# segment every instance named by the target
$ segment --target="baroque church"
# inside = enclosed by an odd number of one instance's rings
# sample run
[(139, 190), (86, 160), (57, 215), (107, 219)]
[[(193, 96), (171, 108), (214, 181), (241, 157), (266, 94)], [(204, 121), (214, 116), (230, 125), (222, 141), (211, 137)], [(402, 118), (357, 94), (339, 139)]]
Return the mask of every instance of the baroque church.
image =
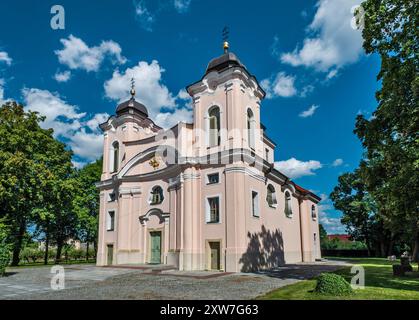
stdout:
[(116, 106), (116, 114), (99, 126), (104, 133), (103, 160), (103, 173), (97, 185), (100, 191), (99, 235), (97, 265), (116, 265), (164, 264), (183, 270), (222, 270), (226, 272), (248, 272), (296, 262), (312, 262), (321, 258), (320, 248), (317, 204), (321, 200), (318, 196), (298, 185), (273, 167), (276, 145), (268, 136), (260, 120), (261, 106), (265, 93), (256, 79), (234, 53), (229, 52), (228, 43), (224, 42), (224, 54), (210, 61), (201, 79), (185, 88), (192, 99), (193, 123), (180, 122), (166, 131), (150, 120), (146, 106), (135, 99), (135, 89), (131, 88), (131, 99)]

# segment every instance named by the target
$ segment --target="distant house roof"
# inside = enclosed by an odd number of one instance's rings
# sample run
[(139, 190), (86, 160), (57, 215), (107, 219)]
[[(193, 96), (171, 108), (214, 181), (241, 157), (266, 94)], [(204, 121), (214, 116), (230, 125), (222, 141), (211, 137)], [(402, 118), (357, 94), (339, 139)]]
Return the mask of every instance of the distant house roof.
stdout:
[(350, 235), (344, 234), (332, 234), (327, 236), (329, 240), (337, 239), (343, 242), (350, 242), (352, 241)]

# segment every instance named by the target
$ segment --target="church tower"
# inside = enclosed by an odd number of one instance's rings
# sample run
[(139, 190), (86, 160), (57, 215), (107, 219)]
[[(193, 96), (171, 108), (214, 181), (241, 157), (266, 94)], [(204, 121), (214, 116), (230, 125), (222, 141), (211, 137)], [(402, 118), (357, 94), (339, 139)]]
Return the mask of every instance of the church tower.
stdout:
[(261, 102), (265, 96), (265, 92), (260, 86), (254, 76), (250, 74), (248, 70), (235, 54), (229, 51), (229, 43), (224, 41), (224, 53), (210, 61), (202, 78), (198, 81), (188, 86), (187, 91), (193, 97), (194, 113), (194, 128), (198, 134), (197, 141), (200, 156), (205, 155), (208, 151), (215, 152), (236, 148), (243, 148), (250, 149), (262, 158), (264, 152), (261, 140), (260, 107)]

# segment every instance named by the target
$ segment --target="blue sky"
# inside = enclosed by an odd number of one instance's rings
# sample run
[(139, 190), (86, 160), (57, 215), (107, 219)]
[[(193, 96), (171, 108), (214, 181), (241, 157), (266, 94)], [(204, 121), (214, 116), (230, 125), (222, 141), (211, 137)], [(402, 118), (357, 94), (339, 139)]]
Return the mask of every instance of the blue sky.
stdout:
[[(334, 210), (327, 196), (336, 184), (339, 175), (356, 167), (362, 154), (361, 144), (353, 133), (355, 118), (359, 112), (369, 116), (376, 106), (374, 95), (379, 85), (376, 80), (380, 62), (378, 56), (364, 56), (360, 31), (351, 28), (351, 8), (361, 0), (271, 1), (217, 1), (190, 0), (142, 1), (41, 1), (1, 1), (0, 12), (4, 13), (0, 22), (0, 101), (17, 100), (32, 110), (38, 111), (47, 117), (44, 127), (54, 127), (57, 138), (68, 143), (75, 153), (74, 163), (80, 166), (100, 156), (102, 136), (96, 126), (114, 112), (116, 104), (127, 97), (128, 82), (133, 75), (136, 79), (137, 99), (146, 104), (153, 119), (163, 126), (168, 127), (180, 120), (190, 120), (189, 101), (184, 90), (185, 86), (201, 78), (210, 59), (222, 54), (221, 31), (226, 24), (230, 30), (230, 48), (257, 78), (268, 94), (262, 105), (262, 121), (267, 128), (267, 133), (278, 145), (275, 156), (276, 166), (300, 184), (322, 196), (324, 200), (320, 203), (321, 221), (329, 233), (345, 231), (339, 222), (340, 213)], [(51, 29), (51, 6), (61, 4), (65, 10), (65, 30)]]

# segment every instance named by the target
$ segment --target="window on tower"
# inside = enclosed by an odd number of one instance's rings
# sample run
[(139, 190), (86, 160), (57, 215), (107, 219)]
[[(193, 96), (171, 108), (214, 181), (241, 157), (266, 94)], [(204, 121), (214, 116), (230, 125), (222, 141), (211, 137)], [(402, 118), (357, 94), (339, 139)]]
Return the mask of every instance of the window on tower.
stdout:
[(119, 144), (116, 140), (112, 145), (110, 155), (111, 173), (117, 172), (119, 168)]
[(215, 106), (211, 108), (210, 109), (208, 114), (209, 124), (208, 126), (209, 130), (209, 147), (218, 146), (219, 146), (221, 141), (220, 132), (220, 111), (219, 107)]
[(255, 149), (255, 122), (254, 115), (251, 109), (249, 108), (247, 111), (247, 123), (248, 139), (248, 143), (250, 148)]

